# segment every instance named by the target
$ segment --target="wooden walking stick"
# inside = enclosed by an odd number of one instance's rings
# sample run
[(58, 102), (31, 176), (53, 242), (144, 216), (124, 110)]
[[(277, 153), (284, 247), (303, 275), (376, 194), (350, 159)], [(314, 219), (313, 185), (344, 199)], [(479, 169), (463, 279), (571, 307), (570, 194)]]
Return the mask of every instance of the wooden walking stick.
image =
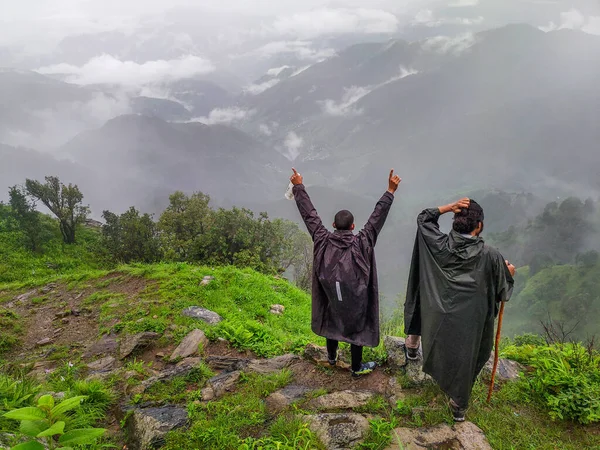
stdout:
[(495, 347), (494, 360), (490, 383), (487, 400), (488, 404), (491, 400), (491, 398), (494, 386), (495, 378), (499, 357), (499, 345), (500, 341), (502, 324), (505, 302), (503, 300), (501, 303), (499, 314), (497, 330), (495, 342)]

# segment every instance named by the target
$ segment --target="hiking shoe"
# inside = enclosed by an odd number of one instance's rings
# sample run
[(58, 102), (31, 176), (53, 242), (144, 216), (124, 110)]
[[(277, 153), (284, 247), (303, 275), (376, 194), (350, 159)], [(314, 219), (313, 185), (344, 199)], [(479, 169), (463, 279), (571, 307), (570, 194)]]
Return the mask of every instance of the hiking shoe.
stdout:
[(461, 408), (452, 400), (451, 399), (449, 405), (455, 422), (464, 422), (465, 418), (466, 410)]
[(418, 360), (419, 354), (419, 350), (420, 349), (416, 348), (405, 347), (406, 351), (406, 356), (408, 360), (413, 360), (411, 361)]
[(366, 363), (362, 363), (360, 369), (356, 371), (352, 370), (352, 376), (354, 377), (358, 377), (363, 376), (369, 374), (376, 368), (377, 364), (374, 362), (368, 362)]
[(337, 351), (333, 358), (328, 354), (328, 361), (331, 366), (335, 366), (337, 363)]

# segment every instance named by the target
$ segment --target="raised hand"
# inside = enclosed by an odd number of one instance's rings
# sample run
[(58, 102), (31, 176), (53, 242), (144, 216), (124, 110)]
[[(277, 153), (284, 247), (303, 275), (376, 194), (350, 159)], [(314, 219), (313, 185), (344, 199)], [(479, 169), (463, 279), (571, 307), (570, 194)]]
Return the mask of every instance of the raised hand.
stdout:
[(505, 263), (512, 277), (513, 276), (514, 278), (516, 271), (516, 269), (514, 265), (512, 264), (507, 260), (505, 260)]
[(297, 172), (295, 168), (292, 168), (293, 174), (290, 179), (290, 182), (294, 185), (298, 185), (303, 183), (303, 177)]
[(388, 191), (392, 194), (394, 194), (398, 187), (401, 181), (401, 178), (396, 175), (394, 175), (394, 169), (391, 169), (388, 180)]
[(464, 209), (468, 209), (470, 205), (470, 199), (468, 198), (464, 198), (462, 199), (457, 201), (451, 205), (452, 212), (456, 214), (461, 212)]

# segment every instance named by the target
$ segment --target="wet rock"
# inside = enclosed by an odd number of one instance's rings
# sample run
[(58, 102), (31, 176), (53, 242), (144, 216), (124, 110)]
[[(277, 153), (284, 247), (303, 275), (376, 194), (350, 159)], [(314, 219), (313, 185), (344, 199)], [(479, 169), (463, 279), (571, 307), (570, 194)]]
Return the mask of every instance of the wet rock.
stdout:
[(42, 382), (52, 373), (54, 372), (56, 363), (51, 361), (37, 361), (33, 366), (29, 374), (32, 377)]
[[(327, 367), (331, 367), (328, 361), (328, 357), (326, 348), (310, 343), (305, 348), (304, 353), (304, 357), (310, 361), (314, 362), (315, 364)], [(344, 369), (350, 369), (350, 364), (342, 359), (344, 356), (339, 352), (338, 359), (336, 367)]]
[(402, 391), (402, 387), (398, 381), (395, 377), (391, 377), (388, 382), (385, 389), (385, 394), (389, 403), (392, 407), (396, 407), (398, 401), (404, 399), (406, 394)]
[(49, 284), (41, 288), (39, 292), (42, 294), (47, 294), (51, 292), (57, 288), (57, 284), (55, 283), (49, 283)]
[(427, 374), (423, 372), (422, 367), (423, 361), (421, 360), (412, 361), (407, 359), (407, 363), (404, 369), (407, 376), (411, 381), (415, 385), (423, 385), (429, 383), (433, 381), (431, 377)]
[[(507, 359), (499, 359), (495, 379), (504, 381), (509, 380), (514, 380), (519, 378), (519, 374), (525, 370), (524, 366), (515, 361)], [(483, 369), (483, 373), (490, 376), (493, 369), (493, 354), (486, 364)]]
[(200, 286), (206, 286), (211, 283), (214, 279), (214, 277), (212, 276), (205, 276), (200, 283)]
[(241, 376), (241, 371), (234, 371), (221, 374), (208, 380), (207, 385), (201, 392), (202, 400), (209, 401), (219, 398), (227, 392), (231, 392)]
[(111, 356), (106, 357), (102, 358), (90, 363), (87, 365), (88, 369), (92, 372), (107, 372), (111, 371), (114, 367), (116, 362), (115, 358)]
[(230, 371), (243, 370), (247, 367), (251, 360), (244, 358), (240, 358), (224, 356), (210, 356), (205, 359), (207, 364), (211, 370), (224, 371)]
[(320, 414), (316, 415), (306, 416), (304, 418), (308, 423), (310, 428), (318, 437), (328, 450), (339, 450), (353, 448), (363, 440), (370, 427), (367, 419), (363, 416), (359, 414)]
[(392, 433), (393, 441), (392, 445), (386, 450), (423, 450), (427, 449), (462, 450), (492, 450), (483, 432), (471, 422), (465, 422), (451, 426), (444, 424), (429, 428), (421, 428), (417, 429), (407, 428), (398, 428)]
[(129, 356), (133, 353), (148, 346), (162, 335), (158, 333), (152, 332), (142, 332), (134, 335), (128, 336), (123, 339), (120, 344), (120, 358), (123, 359)]
[(155, 354), (155, 357), (158, 359), (162, 359), (166, 356), (164, 352), (159, 352)]
[(143, 388), (147, 388), (156, 383), (162, 381), (166, 381), (178, 376), (186, 375), (194, 369), (199, 366), (201, 362), (201, 358), (186, 358), (179, 362), (176, 366), (167, 368), (158, 374), (147, 379), (142, 382)]
[(285, 308), (283, 305), (277, 304), (273, 304), (270, 309), (270, 313), (276, 315), (282, 315), (284, 312)]
[(15, 303), (24, 303), (26, 302), (38, 292), (35, 289), (19, 295), (14, 298), (13, 301)]
[(207, 309), (196, 306), (193, 306), (186, 308), (182, 311), (182, 315), (196, 319), (201, 320), (209, 324), (214, 324), (218, 323), (222, 321), (222, 317), (216, 313)]
[(392, 370), (398, 370), (406, 365), (407, 361), (405, 350), (405, 339), (400, 337), (388, 336), (384, 336), (384, 345), (387, 355), (387, 362)]
[(352, 409), (366, 406), (375, 396), (374, 392), (366, 391), (345, 390), (324, 395), (314, 399), (307, 403), (306, 407), (326, 411), (345, 409)]
[(171, 361), (181, 358), (185, 358), (193, 355), (197, 353), (200, 345), (205, 346), (208, 344), (208, 340), (205, 335), (203, 331), (198, 329), (195, 329), (186, 336), (180, 344), (174, 351), (170, 357)]
[(63, 311), (55, 314), (55, 318), (58, 319), (66, 318), (67, 317), (71, 315), (71, 311), (69, 310), (67, 311)]
[(186, 409), (174, 406), (167, 406), (163, 407), (139, 409), (134, 410), (129, 416), (127, 420), (128, 450), (143, 450), (160, 448), (164, 443), (165, 435), (170, 431), (183, 427), (187, 424), (188, 418)]
[(306, 394), (312, 390), (308, 387), (297, 385), (289, 385), (275, 392), (270, 395), (265, 399), (265, 403), (269, 412), (273, 414), (281, 412), (292, 404), (303, 399)]
[(256, 373), (261, 374), (269, 374), (277, 372), (283, 369), (288, 367), (292, 364), (300, 359), (298, 356), (291, 354), (287, 354), (281, 356), (269, 359), (264, 360), (258, 359), (250, 361), (247, 367), (247, 371)]
[(98, 341), (92, 344), (87, 348), (83, 354), (83, 358), (90, 358), (99, 356), (104, 355), (112, 354), (116, 352), (118, 347), (118, 342), (114, 337), (110, 336), (106, 336)]
[(48, 338), (44, 338), (37, 342), (36, 341), (36, 346), (43, 346), (48, 345), (54, 342), (53, 339), (46, 337)]

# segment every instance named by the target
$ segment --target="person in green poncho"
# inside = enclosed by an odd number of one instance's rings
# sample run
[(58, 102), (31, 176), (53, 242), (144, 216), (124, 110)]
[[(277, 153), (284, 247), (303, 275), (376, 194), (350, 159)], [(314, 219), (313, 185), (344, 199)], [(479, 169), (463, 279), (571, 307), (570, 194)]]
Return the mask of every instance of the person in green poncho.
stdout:
[[(495, 318), (498, 314), (500, 302), (509, 300), (513, 289), (515, 269), (497, 250), (486, 245), (480, 236), (484, 228), (484, 211), (476, 201), (465, 198), (449, 205), (424, 210), (417, 218), (418, 229), (412, 259), (405, 306), (406, 351), (408, 359), (415, 360), (419, 358), (419, 348), (422, 340), (423, 371), (433, 377), (450, 399), (450, 405), (455, 421), (464, 421), (473, 385), (478, 375), (490, 357), (493, 347)], [(448, 235), (440, 231), (438, 222), (440, 215), (454, 212), (453, 229)]]

